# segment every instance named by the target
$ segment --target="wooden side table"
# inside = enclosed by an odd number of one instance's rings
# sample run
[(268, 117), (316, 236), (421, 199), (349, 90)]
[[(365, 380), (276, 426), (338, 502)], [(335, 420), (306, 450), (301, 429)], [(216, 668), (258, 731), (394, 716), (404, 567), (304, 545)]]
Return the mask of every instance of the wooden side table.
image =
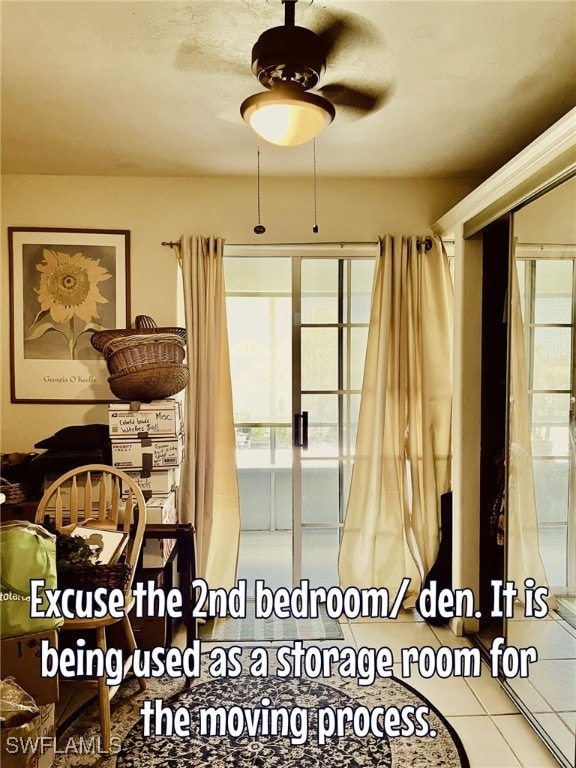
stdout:
[[(175, 539), (177, 550), (177, 567), (180, 578), (180, 589), (182, 594), (183, 612), (183, 621), (186, 627), (186, 638), (187, 646), (191, 647), (194, 640), (198, 638), (198, 624), (197, 619), (193, 617), (194, 597), (192, 587), (192, 583), (196, 576), (196, 553), (195, 530), (191, 523), (177, 523), (173, 524), (147, 524), (143, 539)], [(187, 679), (187, 686), (192, 680)]]

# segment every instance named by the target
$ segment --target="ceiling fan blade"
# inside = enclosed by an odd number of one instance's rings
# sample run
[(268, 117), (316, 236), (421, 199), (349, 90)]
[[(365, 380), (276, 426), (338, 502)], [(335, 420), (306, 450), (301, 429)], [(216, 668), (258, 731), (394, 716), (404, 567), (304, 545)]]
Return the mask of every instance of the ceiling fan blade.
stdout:
[(359, 89), (339, 83), (328, 84), (317, 89), (322, 95), (330, 101), (338, 108), (342, 108), (348, 110), (358, 117), (363, 116), (376, 111), (384, 106), (387, 96), (386, 89), (368, 88)]
[(319, 37), (327, 60), (331, 63), (348, 50), (356, 50), (365, 46), (380, 46), (382, 42), (381, 37), (372, 24), (357, 14), (340, 11), (336, 13), (332, 11), (323, 11), (318, 17), (318, 24), (314, 26), (314, 30)]

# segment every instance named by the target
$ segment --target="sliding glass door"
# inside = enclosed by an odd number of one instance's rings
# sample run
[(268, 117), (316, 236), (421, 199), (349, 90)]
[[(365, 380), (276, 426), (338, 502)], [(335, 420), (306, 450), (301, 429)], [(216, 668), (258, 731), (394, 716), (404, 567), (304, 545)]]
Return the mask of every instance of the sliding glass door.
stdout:
[(248, 579), (249, 587), (257, 577), (265, 580), (271, 586), (291, 586), (307, 578), (313, 586), (338, 584), (337, 561), (340, 536), (352, 466), (370, 308), (374, 256), (337, 256), (326, 254), (303, 255), (296, 253), (285, 256), (226, 256), (227, 305), (242, 520), (239, 577)]
[(368, 328), (374, 261), (361, 259), (293, 257), (293, 398), (296, 432), (293, 471), (294, 577), (309, 579), (311, 583), (329, 586), (338, 583), (337, 559), (354, 454)]
[(574, 250), (556, 246), (528, 247), (519, 247), (516, 257), (525, 334), (532, 455), (539, 530), (540, 552), (552, 591), (567, 608), (572, 607), (576, 626), (576, 612), (573, 607), (576, 593), (576, 550), (575, 457), (576, 375), (574, 317), (576, 310), (576, 256)]
[[(511, 339), (510, 360), (526, 363), (514, 369), (519, 384), (510, 387), (508, 466), (508, 505), (503, 524), (506, 541), (506, 579), (516, 582), (520, 598), (530, 578), (539, 580), (554, 596), (546, 616), (531, 616), (525, 605), (517, 604), (514, 615), (504, 620), (506, 645), (518, 648), (532, 646), (538, 650), (538, 663), (533, 665), (528, 676), (505, 679), (504, 687), (547, 744), (561, 766), (573, 766), (576, 731), (576, 309), (576, 179), (572, 178), (516, 211), (513, 218), (514, 252), (512, 261), (513, 275), (518, 277), (520, 312), (511, 311)], [(521, 476), (525, 483), (513, 482)]]

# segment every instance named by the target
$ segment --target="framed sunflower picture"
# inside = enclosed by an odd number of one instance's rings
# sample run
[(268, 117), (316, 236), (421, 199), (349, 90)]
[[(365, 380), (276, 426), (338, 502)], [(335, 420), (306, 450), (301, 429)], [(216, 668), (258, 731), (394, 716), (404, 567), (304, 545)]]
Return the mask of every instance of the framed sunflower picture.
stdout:
[(109, 402), (114, 399), (109, 388), (107, 366), (102, 354), (91, 346), (90, 337), (97, 330), (129, 327), (129, 268), (130, 232), (126, 230), (100, 230), (33, 228), (9, 227), (8, 231), (10, 264), (11, 342), (11, 402), (69, 402), (80, 403)]

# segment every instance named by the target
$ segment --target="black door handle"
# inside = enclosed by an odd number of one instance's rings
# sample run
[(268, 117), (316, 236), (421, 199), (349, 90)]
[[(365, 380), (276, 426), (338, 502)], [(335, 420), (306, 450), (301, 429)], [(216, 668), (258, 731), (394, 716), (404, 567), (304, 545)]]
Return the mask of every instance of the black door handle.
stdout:
[(304, 411), (301, 413), (294, 414), (293, 419), (293, 441), (294, 447), (298, 447), (304, 450), (308, 449), (308, 411)]

